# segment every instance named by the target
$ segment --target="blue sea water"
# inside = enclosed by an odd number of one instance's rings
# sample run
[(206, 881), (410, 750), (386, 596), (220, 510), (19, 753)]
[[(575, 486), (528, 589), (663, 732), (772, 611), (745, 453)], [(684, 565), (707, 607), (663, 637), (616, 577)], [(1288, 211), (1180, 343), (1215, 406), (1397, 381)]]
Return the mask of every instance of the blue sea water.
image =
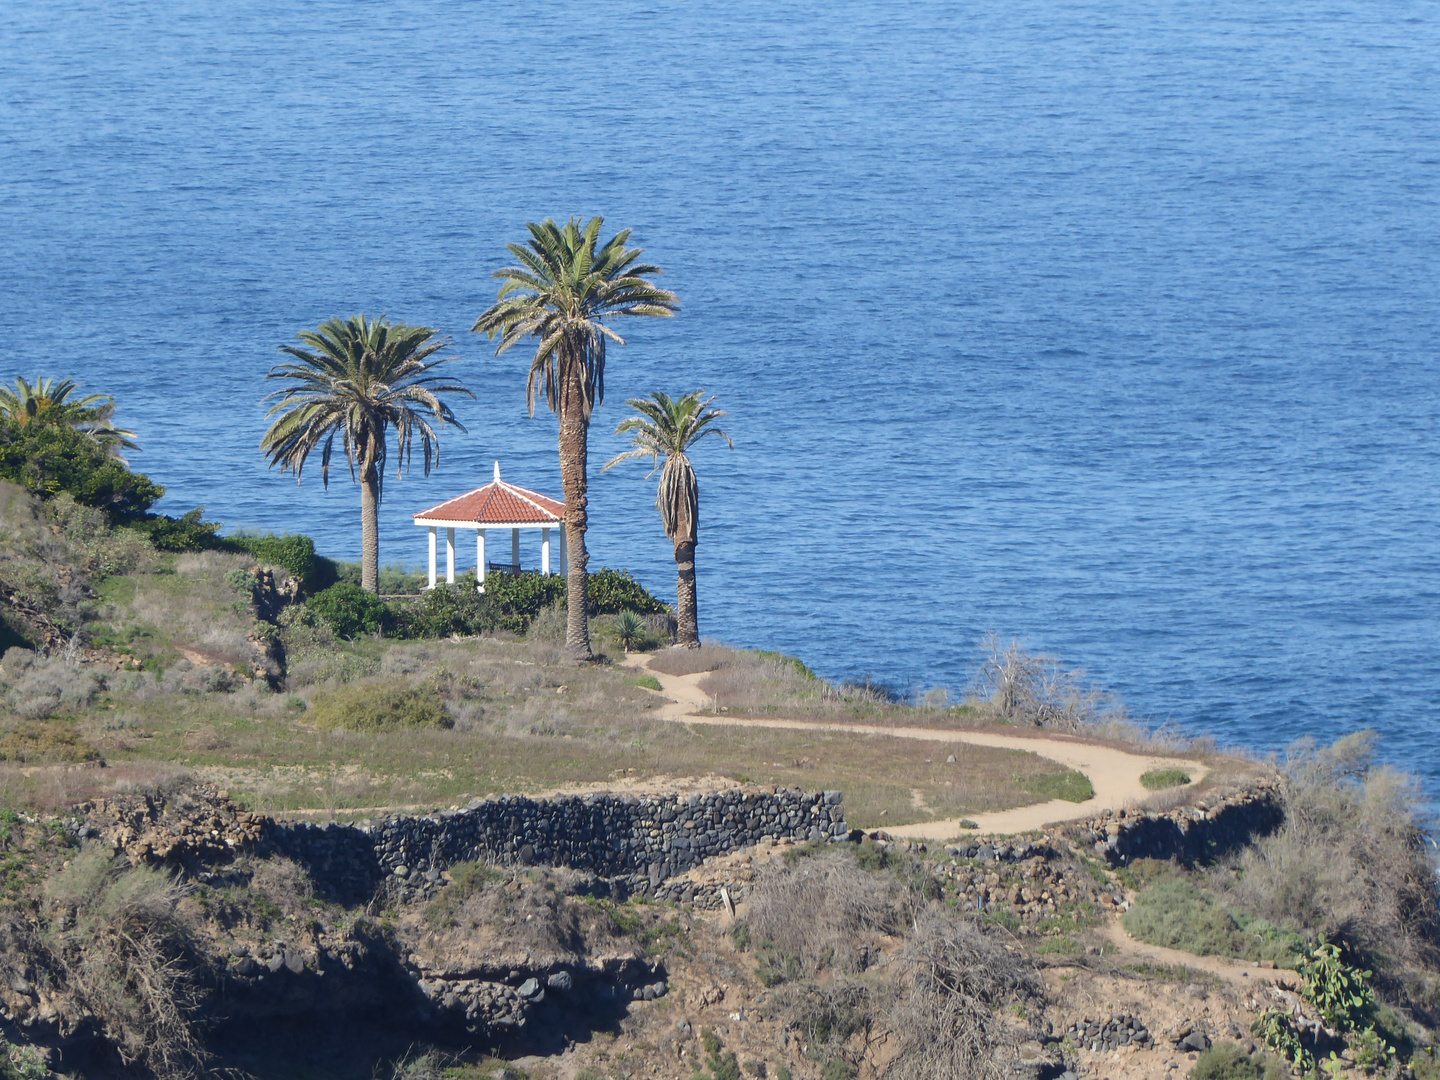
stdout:
[[(260, 455), (262, 377), (297, 329), (358, 310), (436, 326), (455, 337), (455, 372), (478, 393), (458, 410), (470, 432), (446, 434), (439, 472), (386, 485), (381, 558), (418, 564), (425, 548), (408, 515), (487, 479), (496, 458), (512, 481), (559, 494), (554, 417), (524, 412), (526, 357), (467, 334), (526, 220), (600, 213), (634, 233), (685, 303), (680, 318), (624, 326), (591, 442), (596, 465), (618, 450), (624, 399), (656, 388), (718, 392), (737, 446), (702, 449), (701, 629), (726, 641), (796, 652), (826, 676), (963, 688), (990, 629), (1084, 667), (1143, 715), (1266, 751), (1368, 725), (1440, 795), (1440, 15), (1432, 2), (923, 2), (494, 5), (447, 2), (8, 0), (0, 27), (0, 378), (53, 372), (115, 395), (172, 513), (200, 504), (228, 525), (305, 531), (340, 558), (358, 553), (358, 495), (343, 473), (328, 491), (267, 472)], [(662, 594), (673, 595), (673, 565), (639, 465), (592, 477), (594, 562), (628, 568)]]

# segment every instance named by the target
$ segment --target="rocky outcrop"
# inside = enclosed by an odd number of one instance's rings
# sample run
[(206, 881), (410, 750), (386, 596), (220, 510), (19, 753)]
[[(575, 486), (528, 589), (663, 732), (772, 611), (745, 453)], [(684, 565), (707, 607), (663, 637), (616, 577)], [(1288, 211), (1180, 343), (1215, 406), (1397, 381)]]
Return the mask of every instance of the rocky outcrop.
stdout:
[(1200, 798), (1190, 804), (1163, 811), (1128, 810), (1108, 811), (1096, 818), (1070, 825), (1065, 831), (1074, 841), (1088, 845), (1113, 867), (1138, 858), (1175, 859), (1187, 865), (1209, 862), (1275, 830), (1284, 820), (1284, 800), (1279, 779), (1261, 776), (1239, 790)]

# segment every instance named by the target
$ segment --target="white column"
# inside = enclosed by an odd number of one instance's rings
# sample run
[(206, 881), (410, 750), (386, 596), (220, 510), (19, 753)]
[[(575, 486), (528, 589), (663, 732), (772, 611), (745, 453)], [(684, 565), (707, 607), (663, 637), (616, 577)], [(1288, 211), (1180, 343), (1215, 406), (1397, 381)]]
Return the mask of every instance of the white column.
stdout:
[(541, 573), (548, 575), (550, 572), (550, 564), (551, 542), (550, 538), (551, 532), (551, 528), (545, 527), (542, 531), (541, 560)]
[(568, 556), (567, 547), (566, 530), (563, 523), (559, 527), (559, 573), (568, 575)]
[(486, 529), (477, 529), (477, 567), (476, 574), (478, 591), (482, 592), (486, 574)]
[(430, 526), (428, 530), (428, 587), (432, 589), (436, 588), (437, 568), (437, 530), (436, 526)]
[(446, 534), (447, 584), (455, 584), (455, 528), (447, 527)]
[(516, 528), (512, 530), (512, 544), (511, 565), (518, 568), (520, 561), (519, 537), (520, 529)]

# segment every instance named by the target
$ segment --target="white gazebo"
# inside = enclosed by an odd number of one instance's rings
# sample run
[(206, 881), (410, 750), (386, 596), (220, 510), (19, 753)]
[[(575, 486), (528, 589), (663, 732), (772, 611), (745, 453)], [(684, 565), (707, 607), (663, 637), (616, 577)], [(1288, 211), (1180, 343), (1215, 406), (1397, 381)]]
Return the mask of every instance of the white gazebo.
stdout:
[[(476, 529), (476, 575), (480, 592), (488, 571), (520, 573), (520, 533), (522, 529), (539, 529), (541, 533), (541, 573), (551, 573), (551, 529), (559, 528), (559, 565), (561, 574), (568, 570), (565, 535), (561, 526), (564, 504), (547, 496), (503, 482), (497, 460), (492, 482), (414, 515), (415, 525), (428, 528), (428, 587), (433, 589), (437, 583), (437, 551), (438, 529), (445, 529), (446, 563), (446, 584), (454, 584), (456, 571), (455, 529)], [(487, 531), (511, 530), (510, 563), (487, 562)]]

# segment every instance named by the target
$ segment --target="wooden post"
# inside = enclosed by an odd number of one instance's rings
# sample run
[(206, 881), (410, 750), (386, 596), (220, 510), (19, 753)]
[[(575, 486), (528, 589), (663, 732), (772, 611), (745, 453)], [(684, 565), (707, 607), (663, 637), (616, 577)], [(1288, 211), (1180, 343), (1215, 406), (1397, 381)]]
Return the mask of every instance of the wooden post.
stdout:
[(428, 588), (433, 590), (436, 586), (437, 572), (437, 528), (433, 525), (428, 528)]

